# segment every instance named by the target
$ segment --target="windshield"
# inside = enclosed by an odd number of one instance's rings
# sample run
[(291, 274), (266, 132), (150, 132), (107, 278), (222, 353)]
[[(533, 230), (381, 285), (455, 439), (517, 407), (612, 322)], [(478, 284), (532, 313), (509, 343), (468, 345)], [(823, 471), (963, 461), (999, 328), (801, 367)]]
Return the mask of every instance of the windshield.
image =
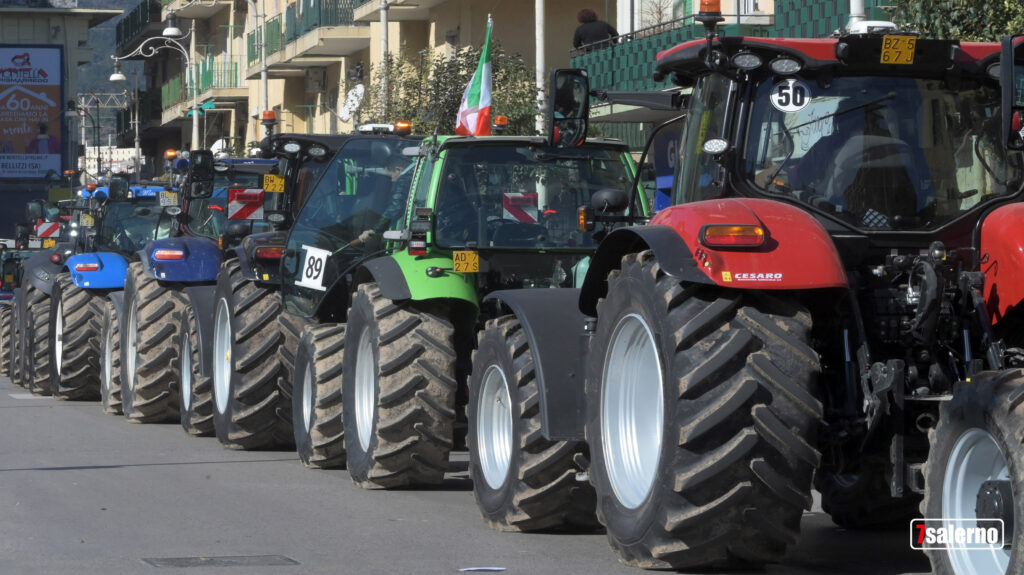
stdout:
[(591, 232), (578, 231), (577, 208), (589, 204), (592, 193), (605, 188), (627, 189), (632, 175), (624, 149), (592, 146), (577, 148), (549, 149), (525, 143), (520, 144), (453, 146), (446, 150), (440, 185), (435, 203), (435, 243), (444, 249), (468, 246), (498, 248), (592, 248), (595, 244)]
[(98, 251), (109, 251), (130, 254), (142, 249), (149, 240), (169, 237), (172, 231), (171, 218), (165, 218), (161, 221), (162, 209), (155, 198), (143, 198), (134, 201), (120, 202), (112, 202), (107, 205), (103, 220), (103, 224), (97, 238)]
[[(215, 174), (213, 194), (208, 198), (193, 198), (188, 201), (188, 214), (187, 227), (192, 235), (217, 239), (225, 232), (228, 223), (227, 208), (229, 188), (262, 189), (262, 173), (233, 171), (224, 173), (219, 172)], [(265, 194), (265, 209), (274, 209), (273, 202), (277, 194)], [(255, 231), (270, 231), (270, 227), (266, 224), (266, 229), (260, 229)]]
[(924, 230), (937, 228), (984, 201), (1018, 192), (1021, 185), (1021, 154), (1006, 155), (1000, 143), (1000, 95), (997, 87), (964, 78), (953, 84), (944, 80), (884, 77), (837, 77), (826, 83), (800, 78), (764, 82), (757, 87), (746, 138), (743, 167), (747, 178), (766, 193), (789, 196), (864, 230)]

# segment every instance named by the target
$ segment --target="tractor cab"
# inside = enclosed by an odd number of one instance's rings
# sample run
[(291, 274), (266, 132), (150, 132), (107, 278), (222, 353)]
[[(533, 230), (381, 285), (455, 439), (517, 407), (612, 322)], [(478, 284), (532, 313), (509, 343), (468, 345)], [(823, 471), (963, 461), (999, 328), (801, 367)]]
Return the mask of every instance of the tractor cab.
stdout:
[(718, 38), (688, 42), (659, 54), (657, 74), (692, 88), (673, 190), (674, 205), (728, 197), (765, 198), (789, 203), (814, 214), (834, 235), (868, 235), (912, 232), (923, 238), (952, 240), (948, 231), (963, 238), (980, 212), (1015, 198), (1024, 179), (1021, 155), (1003, 147), (998, 44), (923, 39), (884, 26), (882, 30), (823, 39)]
[(236, 158), (214, 159), (209, 151), (197, 150), (190, 153), (188, 173), (182, 186), (184, 209), (181, 215), (182, 230), (186, 236), (202, 237), (218, 241), (226, 234), (231, 220), (255, 221), (263, 228), (256, 231), (270, 231), (272, 226), (264, 220), (265, 204), (276, 196), (264, 194), (264, 177), (277, 169), (277, 162), (271, 159)]

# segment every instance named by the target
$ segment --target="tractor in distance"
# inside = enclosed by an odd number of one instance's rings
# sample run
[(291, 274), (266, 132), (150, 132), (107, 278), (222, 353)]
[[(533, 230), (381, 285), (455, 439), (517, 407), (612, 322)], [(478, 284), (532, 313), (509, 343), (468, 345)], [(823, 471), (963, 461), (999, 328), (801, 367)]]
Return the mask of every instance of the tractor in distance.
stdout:
[[(601, 242), (579, 293), (511, 291), (491, 294), (513, 311), (483, 332), (473, 367), (469, 409), (487, 415), (471, 421), (471, 461), (476, 485), (525, 493), (517, 470), (534, 455), (523, 448), (522, 436), (586, 443), (585, 471), (596, 492), (598, 517), (621, 561), (639, 567), (673, 569), (774, 563), (798, 540), (802, 512), (811, 506), (812, 477), (826, 511), (841, 527), (864, 528), (922, 517), (939, 527), (1003, 525), (1004, 541), (970, 549), (926, 549), (936, 574), (1019, 574), (1024, 567), (1024, 481), (1020, 433), (1024, 420), (1024, 314), (1019, 222), (1024, 218), (1024, 43), (1019, 35), (996, 44), (927, 39), (872, 21), (826, 39), (719, 37), (714, 31), (722, 15), (713, 1), (701, 3), (706, 36), (659, 53), (655, 78), (691, 88), (673, 185), (673, 202), (646, 225), (616, 229)], [(538, 386), (537, 423), (525, 417), (519, 403), (525, 384)], [(512, 498), (508, 516), (529, 513)]]

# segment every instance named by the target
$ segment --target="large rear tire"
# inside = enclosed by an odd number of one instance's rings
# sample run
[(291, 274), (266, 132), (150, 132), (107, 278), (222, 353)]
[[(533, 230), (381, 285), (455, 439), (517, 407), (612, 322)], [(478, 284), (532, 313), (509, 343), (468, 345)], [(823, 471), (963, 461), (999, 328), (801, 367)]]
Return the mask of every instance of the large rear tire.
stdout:
[(346, 459), (342, 401), (342, 366), (346, 324), (323, 324), (306, 328), (296, 355), (293, 384), (292, 418), (296, 448), (301, 461), (306, 467), (323, 469), (344, 467)]
[(180, 382), (178, 329), (181, 315), (188, 303), (185, 295), (178, 290), (163, 286), (154, 278), (144, 272), (140, 261), (129, 264), (124, 297), (125, 321), (122, 327), (121, 358), (122, 410), (128, 421), (140, 423), (175, 421), (179, 419), (177, 394)]
[(102, 310), (98, 308), (102, 296), (79, 287), (72, 282), (70, 273), (65, 272), (57, 275), (52, 290), (50, 301), (50, 360), (51, 390), (54, 398), (66, 400), (92, 400), (100, 398), (100, 348), (99, 335)]
[(101, 351), (101, 402), (105, 413), (112, 415), (122, 415), (121, 389), (120, 346), (121, 340), (117, 310), (113, 302), (109, 301), (104, 302), (102, 328), (100, 337)]
[(440, 484), (448, 467), (448, 458), (452, 445), (456, 390), (455, 369), (454, 326), (447, 316), (447, 305), (408, 301), (395, 302), (383, 296), (376, 282), (358, 286), (348, 318), (343, 367), (344, 423), (348, 470), (354, 482), (362, 488), (390, 488)]
[(291, 403), (279, 386), (279, 378), (284, 370), (278, 351), (283, 339), (277, 318), (281, 311), (280, 292), (265, 289), (242, 277), (241, 268), (236, 259), (224, 263), (218, 276), (215, 298), (213, 388), (214, 408), (213, 413), (214, 425), (218, 439), (225, 447), (236, 449), (271, 449), (292, 446)]
[(597, 526), (595, 512), (596, 498), (591, 484), (576, 480), (580, 470), (573, 461), (577, 455), (586, 456), (585, 443), (548, 440), (541, 433), (540, 390), (537, 383), (533, 353), (520, 323), (515, 316), (509, 315), (489, 321), (479, 338), (478, 348), (473, 357), (473, 371), (470, 379), (468, 404), (470, 470), (477, 504), (488, 524), (493, 528), (504, 531), (529, 531), (563, 529), (591, 529)]
[(956, 386), (951, 400), (940, 404), (938, 425), (929, 430), (930, 452), (922, 470), (925, 480), (925, 493), (921, 508), (924, 518), (957, 518), (970, 520), (958, 526), (976, 527), (976, 518), (993, 516), (979, 514), (978, 509), (982, 498), (983, 484), (997, 488), (999, 506), (1002, 510), (1006, 533), (1014, 533), (1000, 550), (947, 550), (931, 549), (925, 551), (936, 575), (957, 575), (992, 574), (1019, 575), (1024, 573), (1024, 530), (1020, 527), (1024, 514), (1024, 461), (1021, 457), (1021, 431), (1024, 427), (1024, 371), (1016, 369), (998, 372), (983, 372)]
[(50, 372), (50, 296), (40, 290), (30, 283), (24, 290), (26, 300), (25, 304), (25, 324), (23, 380), (33, 395), (48, 396), (52, 394)]
[(587, 408), (586, 434), (592, 459), (590, 474), (598, 496), (598, 515), (623, 563), (646, 568), (686, 568), (738, 564), (761, 564), (780, 560), (787, 546), (797, 543), (802, 512), (811, 507), (811, 474), (821, 458), (813, 443), (823, 408), (813, 391), (820, 368), (817, 356), (808, 343), (812, 317), (802, 306), (781, 294), (684, 284), (664, 274), (651, 251), (624, 256), (621, 271), (609, 273), (607, 298), (598, 304), (599, 321), (586, 380)]
[(179, 399), (180, 424), (187, 434), (195, 436), (208, 436), (214, 433), (213, 412), (212, 377), (201, 372), (201, 347), (199, 339), (198, 324), (194, 307), (189, 304), (182, 316), (179, 331), (179, 339), (181, 343), (179, 372), (181, 376)]
[(14, 304), (0, 308), (0, 375), (11, 377), (11, 370), (13, 351), (11, 347), (13, 339), (12, 338), (13, 325), (12, 316), (14, 312)]

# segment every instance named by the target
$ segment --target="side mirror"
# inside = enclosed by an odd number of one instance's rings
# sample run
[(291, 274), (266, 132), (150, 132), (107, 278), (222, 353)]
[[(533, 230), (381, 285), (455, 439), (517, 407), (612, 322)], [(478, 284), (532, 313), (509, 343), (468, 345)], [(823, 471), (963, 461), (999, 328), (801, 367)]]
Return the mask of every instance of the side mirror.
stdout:
[(585, 141), (589, 117), (589, 79), (586, 71), (579, 69), (557, 69), (552, 72), (549, 91), (549, 100), (547, 108), (548, 124), (551, 128), (548, 138), (548, 145), (552, 147), (574, 147), (582, 145)]
[(598, 213), (609, 213), (625, 211), (629, 204), (630, 196), (626, 191), (614, 188), (604, 188), (595, 192), (591, 197), (591, 206), (594, 211)]
[(1024, 149), (1024, 35), (1016, 35), (1003, 38), (999, 69), (1002, 89), (1002, 133), (1004, 146), (1013, 150), (1019, 150)]
[(192, 150), (189, 156), (189, 176), (190, 182), (197, 183), (213, 182), (215, 175), (215, 162), (213, 154), (210, 150)]
[(40, 202), (32, 201), (25, 204), (25, 220), (28, 222), (34, 223), (40, 219), (43, 219), (43, 207)]

